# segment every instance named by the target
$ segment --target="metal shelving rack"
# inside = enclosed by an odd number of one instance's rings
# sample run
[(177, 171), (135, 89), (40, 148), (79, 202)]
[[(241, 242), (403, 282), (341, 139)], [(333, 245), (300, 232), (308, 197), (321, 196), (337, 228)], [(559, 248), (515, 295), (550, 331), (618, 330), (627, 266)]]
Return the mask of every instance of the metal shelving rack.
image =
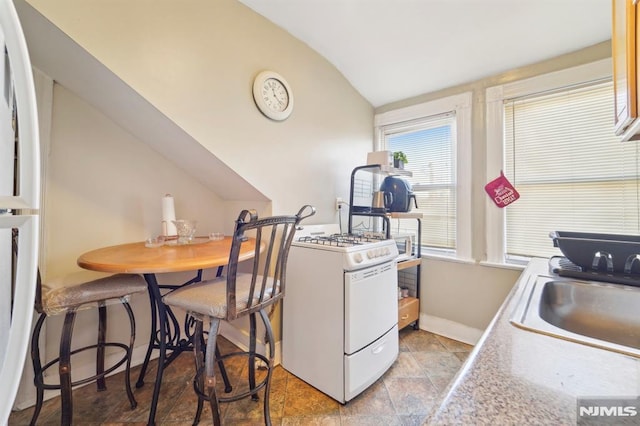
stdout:
[[(412, 219), (418, 222), (417, 243), (415, 246), (415, 258), (410, 259), (398, 262), (398, 271), (413, 267), (416, 267), (416, 292), (415, 297), (411, 297), (405, 298), (399, 301), (399, 308), (400, 310), (414, 299), (419, 300), (420, 288), (421, 264), (421, 239), (422, 213), (379, 212), (365, 209), (361, 206), (354, 206), (354, 191), (357, 173), (364, 171), (384, 176), (412, 176), (412, 172), (401, 169), (380, 165), (365, 165), (354, 168), (351, 174), (349, 206), (348, 229), (349, 234), (353, 232), (353, 216), (360, 216), (380, 218), (383, 220), (383, 229), (386, 233), (386, 238), (391, 238), (391, 219)], [(419, 309), (417, 309), (417, 315), (413, 318), (400, 318), (405, 322), (409, 321), (407, 325), (413, 322), (414, 329), (418, 329), (419, 315)]]

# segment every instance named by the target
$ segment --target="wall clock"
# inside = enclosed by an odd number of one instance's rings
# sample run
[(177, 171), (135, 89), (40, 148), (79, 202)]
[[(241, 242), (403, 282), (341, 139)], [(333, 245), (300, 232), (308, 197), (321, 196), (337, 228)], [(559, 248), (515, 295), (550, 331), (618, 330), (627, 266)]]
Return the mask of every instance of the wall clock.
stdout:
[(265, 116), (273, 120), (280, 121), (287, 119), (290, 115), (293, 109), (293, 94), (289, 85), (285, 79), (280, 75), (272, 71), (262, 71), (255, 77), (253, 85), (253, 96), (257, 107)]

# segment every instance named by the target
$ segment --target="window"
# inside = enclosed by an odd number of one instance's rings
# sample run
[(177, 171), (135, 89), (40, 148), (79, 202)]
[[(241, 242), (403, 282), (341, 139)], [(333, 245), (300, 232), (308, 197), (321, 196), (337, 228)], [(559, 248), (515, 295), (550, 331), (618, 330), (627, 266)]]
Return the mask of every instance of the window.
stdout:
[(498, 237), (489, 239), (488, 260), (501, 262), (536, 256), (547, 257), (559, 254), (548, 235), (554, 230), (569, 231), (637, 234), (640, 230), (639, 204), (640, 180), (637, 144), (620, 142), (613, 132), (613, 105), (614, 99), (609, 60), (596, 63), (511, 85), (487, 90), (488, 149), (498, 158), (488, 159), (488, 164), (494, 168), (488, 172), (488, 181), (502, 169), (521, 195), (520, 199), (499, 212), (497, 207), (490, 205), (487, 217), (494, 222)]
[[(405, 152), (409, 161), (404, 168), (412, 173), (412, 177), (405, 177), (411, 184), (417, 200), (418, 207), (412, 210), (423, 214), (421, 239), (424, 253), (451, 256), (464, 259), (470, 259), (470, 178), (469, 169), (470, 159), (471, 94), (465, 94), (376, 115), (377, 149)], [(415, 231), (416, 226), (415, 221), (406, 220), (398, 223), (398, 232)]]
[(418, 208), (416, 211), (423, 213), (422, 241), (427, 245), (439, 249), (456, 250), (456, 203), (455, 123), (455, 118), (452, 114), (444, 117), (429, 117), (413, 123), (402, 123), (398, 125), (388, 126), (383, 130), (386, 142), (386, 149), (393, 151), (403, 151), (411, 160), (405, 167), (412, 172), (412, 177), (407, 177), (416, 196)]

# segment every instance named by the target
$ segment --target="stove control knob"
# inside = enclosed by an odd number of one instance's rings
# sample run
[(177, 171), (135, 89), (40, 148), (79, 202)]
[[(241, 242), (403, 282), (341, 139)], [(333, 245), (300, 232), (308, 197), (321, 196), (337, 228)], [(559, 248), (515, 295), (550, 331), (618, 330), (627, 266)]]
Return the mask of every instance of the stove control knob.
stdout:
[(353, 257), (354, 261), (357, 263), (361, 263), (363, 260), (362, 254), (360, 253), (355, 253)]
[(367, 250), (367, 255), (368, 259), (371, 259), (375, 257), (375, 253), (371, 250), (369, 250), (368, 252)]
[(385, 247), (383, 251), (383, 255), (386, 255), (384, 256), (390, 255), (390, 249), (387, 247)]

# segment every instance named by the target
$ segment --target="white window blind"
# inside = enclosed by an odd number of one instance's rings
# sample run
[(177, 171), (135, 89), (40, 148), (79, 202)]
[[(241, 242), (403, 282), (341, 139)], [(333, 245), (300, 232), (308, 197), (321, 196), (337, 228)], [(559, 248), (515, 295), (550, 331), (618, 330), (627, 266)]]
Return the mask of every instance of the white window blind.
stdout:
[(610, 80), (567, 88), (559, 91), (505, 101), (504, 110), (505, 173), (521, 195), (520, 199), (506, 208), (506, 256), (550, 256), (559, 254), (548, 235), (551, 230), (635, 234), (640, 231), (639, 216), (639, 180), (638, 143), (621, 143), (613, 133), (613, 86)]
[[(384, 126), (382, 130), (387, 150), (404, 152), (409, 160), (404, 169), (410, 170), (414, 176), (405, 178), (411, 183), (417, 200), (418, 207), (411, 210), (423, 213), (422, 228), (422, 244), (434, 248), (456, 250), (456, 134), (455, 115), (445, 114)], [(413, 226), (409, 220), (405, 226)]]

